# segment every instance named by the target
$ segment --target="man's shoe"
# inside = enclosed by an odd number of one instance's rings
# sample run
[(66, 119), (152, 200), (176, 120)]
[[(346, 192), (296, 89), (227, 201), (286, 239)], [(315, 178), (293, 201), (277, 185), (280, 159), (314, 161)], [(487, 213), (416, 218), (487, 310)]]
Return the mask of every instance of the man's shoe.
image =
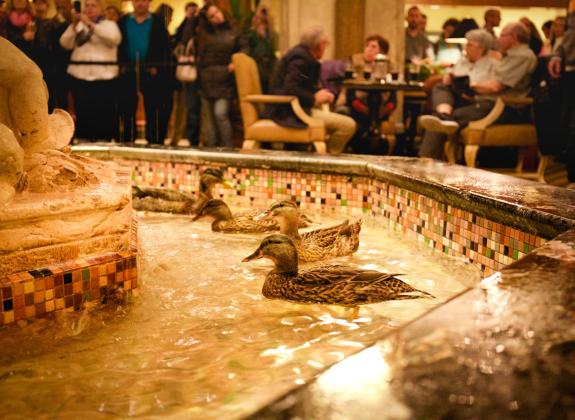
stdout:
[(455, 121), (446, 121), (442, 120), (436, 116), (432, 115), (424, 115), (419, 118), (419, 125), (426, 130), (436, 132), (443, 133), (449, 135), (454, 134), (458, 130), (459, 126)]

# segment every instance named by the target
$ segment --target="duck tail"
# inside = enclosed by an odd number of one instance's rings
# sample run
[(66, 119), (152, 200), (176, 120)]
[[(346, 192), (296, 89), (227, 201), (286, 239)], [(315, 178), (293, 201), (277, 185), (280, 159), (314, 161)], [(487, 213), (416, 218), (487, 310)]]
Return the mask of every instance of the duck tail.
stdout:
[(414, 288), (412, 291), (407, 292), (403, 292), (399, 295), (398, 299), (407, 299), (426, 298), (431, 298), (435, 299), (436, 297), (433, 295), (427, 292), (417, 289)]
[(363, 219), (358, 219), (358, 220), (351, 223), (347, 220), (346, 220), (341, 224), (340, 233), (347, 236), (357, 236), (361, 230), (362, 220)]

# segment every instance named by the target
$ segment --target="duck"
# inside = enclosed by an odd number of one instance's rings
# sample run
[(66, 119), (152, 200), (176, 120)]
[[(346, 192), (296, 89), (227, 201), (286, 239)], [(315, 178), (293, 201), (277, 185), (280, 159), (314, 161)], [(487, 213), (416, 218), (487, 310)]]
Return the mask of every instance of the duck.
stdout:
[(212, 231), (216, 232), (233, 233), (262, 233), (280, 229), (278, 225), (274, 220), (254, 220), (253, 214), (247, 214), (234, 216), (229, 207), (223, 200), (217, 199), (209, 199), (191, 220), (194, 221), (206, 217), (211, 217), (213, 220), (211, 227)]
[(269, 259), (274, 263), (274, 267), (266, 276), (262, 291), (263, 296), (270, 299), (279, 299), (302, 303), (331, 304), (351, 307), (391, 300), (396, 300), (422, 298), (435, 298), (432, 294), (415, 288), (396, 277), (402, 274), (390, 274), (372, 270), (368, 270), (341, 265), (326, 265), (316, 266), (306, 270), (298, 271), (298, 261), (297, 250), (294, 243), (287, 235), (276, 233), (265, 237), (261, 242), (258, 248), (250, 255), (244, 258), (241, 262), (247, 262), (263, 258)]
[(226, 188), (231, 188), (231, 185), (224, 179), (222, 170), (212, 168), (206, 168), (201, 175), (198, 196), (197, 198), (186, 192), (164, 188), (144, 187), (132, 186), (133, 208), (137, 210), (170, 213), (188, 215), (196, 214), (199, 209), (210, 199), (213, 198), (213, 190), (216, 184), (221, 184)]
[(300, 234), (298, 230), (299, 221), (300, 217), (299, 210), (296, 204), (288, 200), (283, 200), (273, 204), (264, 212), (256, 218), (266, 220), (270, 218), (278, 222), (280, 233), (288, 236), (293, 242), (297, 250), (298, 258), (300, 262), (313, 262), (352, 254), (358, 250), (359, 246), (359, 235), (361, 228), (362, 222), (361, 218), (351, 224), (348, 219), (337, 225), (305, 232)]

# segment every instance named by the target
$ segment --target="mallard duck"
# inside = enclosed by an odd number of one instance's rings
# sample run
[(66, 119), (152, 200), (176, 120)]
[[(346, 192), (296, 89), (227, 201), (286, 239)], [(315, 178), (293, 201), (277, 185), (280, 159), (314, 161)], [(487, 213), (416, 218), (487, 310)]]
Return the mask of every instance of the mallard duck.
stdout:
[(186, 192), (164, 188), (144, 187), (132, 186), (133, 208), (139, 210), (191, 215), (196, 213), (209, 199), (213, 198), (213, 190), (216, 184), (223, 184), (224, 188), (232, 188), (224, 179), (222, 170), (211, 168), (207, 168), (202, 173), (200, 177), (200, 184), (197, 198)]
[(312, 262), (347, 255), (356, 252), (359, 246), (359, 235), (361, 228), (362, 221), (358, 220), (352, 223), (347, 220), (342, 223), (334, 226), (301, 233), (297, 230), (300, 217), (299, 210), (295, 203), (287, 200), (283, 200), (275, 203), (267, 210), (255, 219), (265, 220), (271, 217), (278, 222), (280, 229), (280, 233), (287, 235), (293, 242), (297, 250), (298, 256), (300, 262)]
[(334, 304), (346, 306), (353, 306), (390, 300), (409, 299), (434, 296), (426, 292), (414, 288), (396, 277), (400, 274), (389, 274), (371, 270), (366, 270), (340, 265), (325, 265), (298, 272), (298, 259), (296, 247), (290, 238), (282, 234), (273, 234), (264, 238), (257, 250), (241, 261), (246, 262), (263, 258), (267, 258), (274, 262), (275, 268), (267, 274), (262, 290), (264, 296), (271, 299), (281, 299), (299, 302), (311, 303)]
[(212, 226), (212, 230), (216, 232), (235, 233), (258, 233), (267, 232), (280, 229), (278, 225), (274, 220), (255, 220), (251, 214), (234, 216), (225, 202), (218, 199), (209, 199), (200, 210), (199, 209), (196, 215), (192, 220), (194, 221), (204, 217), (208, 216), (213, 218)]

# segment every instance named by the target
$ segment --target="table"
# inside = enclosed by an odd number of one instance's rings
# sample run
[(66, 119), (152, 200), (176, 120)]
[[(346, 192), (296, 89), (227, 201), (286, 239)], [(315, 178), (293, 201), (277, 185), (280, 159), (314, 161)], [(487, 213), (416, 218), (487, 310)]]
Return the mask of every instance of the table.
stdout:
[(341, 85), (347, 89), (359, 90), (367, 92), (367, 103), (369, 111), (369, 126), (368, 137), (371, 139), (380, 139), (381, 134), (380, 130), (381, 124), (381, 120), (379, 113), (381, 102), (381, 93), (386, 92), (409, 92), (419, 96), (425, 96), (422, 82), (386, 82), (382, 83), (374, 80), (344, 79)]

